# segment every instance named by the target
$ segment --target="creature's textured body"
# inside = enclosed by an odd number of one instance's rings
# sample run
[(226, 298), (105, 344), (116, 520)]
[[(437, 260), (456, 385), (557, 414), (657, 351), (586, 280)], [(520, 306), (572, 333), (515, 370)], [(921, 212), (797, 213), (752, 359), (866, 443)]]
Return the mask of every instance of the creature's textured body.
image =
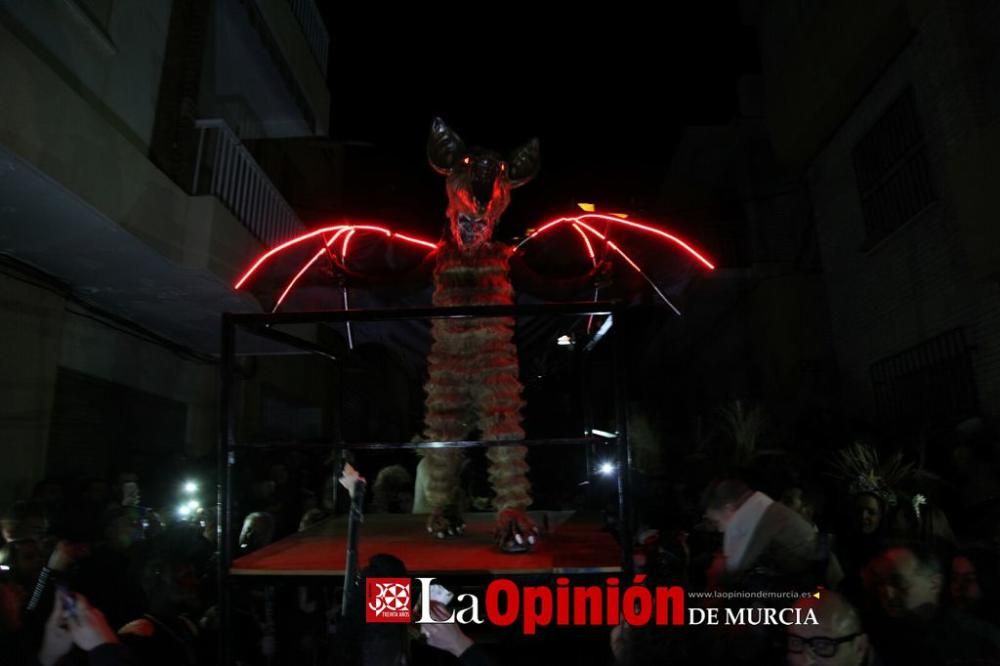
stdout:
[[(433, 126), (428, 150), (432, 166), (448, 178), (450, 236), (438, 249), (433, 273), (435, 306), (510, 305), (515, 301), (509, 274), (509, 261), (514, 247), (491, 240), (494, 226), (509, 201), (509, 190), (529, 180), (537, 166), (537, 141), (516, 152), (509, 164), (490, 152), (466, 151), (460, 139), (439, 120)], [(525, 438), (521, 424), (522, 386), (518, 377), (518, 356), (513, 340), (514, 320), (509, 317), (437, 319), (432, 322), (432, 347), (428, 361), (424, 436), (431, 441), (463, 440), (477, 430), (483, 441), (511, 441)], [(531, 502), (524, 445), (489, 447), (487, 454), (499, 518), (498, 537), (502, 547), (516, 548), (533, 529), (523, 513)], [(428, 529), (439, 536), (462, 529), (455, 505), (462, 450), (454, 448), (428, 449), (424, 452), (428, 474), (427, 499), (432, 511)]]
[[(432, 325), (433, 346), (428, 360), (429, 374), (426, 386), (425, 437), (432, 440), (462, 440), (478, 429), (480, 438), (487, 441), (520, 440), (524, 435), (521, 425), (522, 387), (518, 377), (518, 356), (512, 339), (514, 322), (509, 316), (484, 319), (435, 319)], [(513, 303), (513, 291), (508, 275), (509, 246), (498, 243), (486, 243), (469, 253), (447, 246), (439, 253), (434, 272), (434, 306), (485, 305), (508, 305)], [(489, 448), (490, 478), (496, 493), (495, 503), (498, 510), (526, 508), (530, 503), (524, 445)], [(430, 468), (428, 499), (433, 508), (444, 510), (451, 504), (461, 461), (461, 449), (432, 449), (425, 452)]]

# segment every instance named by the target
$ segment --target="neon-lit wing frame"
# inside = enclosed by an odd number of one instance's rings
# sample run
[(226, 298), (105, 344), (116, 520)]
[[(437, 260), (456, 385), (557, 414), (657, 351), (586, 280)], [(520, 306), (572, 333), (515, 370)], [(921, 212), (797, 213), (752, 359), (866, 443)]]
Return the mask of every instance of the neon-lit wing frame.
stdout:
[[(679, 316), (679, 311), (631, 255), (610, 238), (611, 230), (635, 232), (666, 243), (680, 250), (708, 270), (714, 270), (715, 266), (703, 253), (681, 238), (660, 228), (615, 216), (591, 213), (584, 215), (561, 217), (542, 224), (514, 247), (516, 252), (526, 244), (555, 229), (568, 228), (575, 232), (594, 269), (598, 267), (598, 254), (595, 248), (595, 240), (604, 248), (605, 254), (609, 250), (645, 280), (660, 298)], [(304, 275), (325, 255), (336, 267), (346, 271), (352, 239), (356, 236), (373, 235), (392, 241), (397, 240), (435, 253), (439, 244), (415, 236), (395, 232), (385, 226), (345, 223), (318, 228), (281, 244), (260, 256), (235, 284), (236, 289), (242, 288), (273, 258), (287, 251), (304, 247), (311, 241), (318, 243), (321, 247), (306, 260), (286, 285), (273, 307), (275, 312), (287, 298)], [(603, 232), (594, 227), (599, 223), (605, 228)], [(594, 299), (598, 298), (599, 288), (595, 288)]]
[[(715, 265), (701, 252), (679, 237), (655, 226), (631, 221), (620, 217), (595, 213), (590, 213), (582, 215), (558, 218), (541, 225), (516, 245), (518, 250), (527, 243), (556, 228), (568, 226), (577, 232), (594, 267), (598, 264), (591, 237), (595, 238), (617, 255), (631, 268), (647, 282), (655, 292), (677, 315), (682, 314), (636, 261), (609, 237), (611, 229), (629, 230), (648, 235), (656, 239), (665, 241), (680, 249), (708, 270), (715, 270)], [(604, 222), (605, 232), (598, 231), (589, 223)], [(599, 289), (595, 288), (594, 300), (597, 301)], [(587, 322), (589, 331), (592, 322)]]
[[(413, 236), (394, 232), (385, 227), (376, 225), (361, 225), (340, 224), (319, 228), (285, 242), (261, 255), (239, 279), (234, 286), (237, 290), (243, 287), (270, 261), (277, 256), (289, 250), (301, 248), (310, 241), (321, 243), (321, 248), (305, 262), (287, 284), (274, 305), (272, 312), (277, 310), (286, 299), (303, 276), (325, 255), (339, 268), (346, 270), (351, 239), (358, 233), (374, 234), (390, 240), (397, 239), (405, 243), (432, 251), (436, 251), (438, 244)], [(335, 245), (342, 237), (339, 255)]]

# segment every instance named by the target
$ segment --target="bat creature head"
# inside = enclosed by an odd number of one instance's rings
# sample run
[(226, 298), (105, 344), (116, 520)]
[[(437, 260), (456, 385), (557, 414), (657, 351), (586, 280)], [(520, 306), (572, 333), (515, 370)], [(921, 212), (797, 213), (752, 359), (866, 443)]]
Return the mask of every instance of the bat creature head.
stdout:
[(446, 177), (446, 187), (449, 203), (447, 213), (453, 238), (460, 248), (472, 250), (491, 240), (497, 222), (509, 203), (511, 190), (527, 183), (537, 174), (540, 164), (538, 140), (534, 139), (513, 152), (508, 160), (494, 152), (476, 148), (467, 149), (462, 139), (440, 119), (434, 119), (428, 143), (428, 158), (433, 169)]

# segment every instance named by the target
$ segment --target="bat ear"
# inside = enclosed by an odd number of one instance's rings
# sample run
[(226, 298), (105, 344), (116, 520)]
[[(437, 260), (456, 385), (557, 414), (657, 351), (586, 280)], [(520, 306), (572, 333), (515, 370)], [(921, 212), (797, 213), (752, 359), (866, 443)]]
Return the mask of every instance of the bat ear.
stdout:
[(527, 183), (536, 176), (540, 168), (540, 149), (539, 142), (536, 137), (513, 152), (510, 161), (510, 173), (509, 177), (513, 188), (519, 187)]
[(448, 175), (459, 161), (463, 158), (466, 152), (465, 144), (460, 137), (439, 118), (435, 118), (432, 124), (427, 146), (427, 154), (430, 165), (439, 175)]

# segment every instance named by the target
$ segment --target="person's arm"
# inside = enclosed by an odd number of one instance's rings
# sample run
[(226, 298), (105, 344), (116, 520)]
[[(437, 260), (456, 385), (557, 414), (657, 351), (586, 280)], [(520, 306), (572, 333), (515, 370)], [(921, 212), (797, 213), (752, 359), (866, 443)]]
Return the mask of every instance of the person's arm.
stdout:
[(53, 581), (58, 580), (59, 576), (64, 575), (76, 559), (78, 547), (65, 540), (60, 540), (56, 544), (45, 565), (40, 572), (33, 591), (27, 605), (27, 611), (37, 611), (47, 591), (52, 585)]
[(347, 490), (351, 499), (353, 500), (358, 481), (363, 479), (358, 471), (349, 463), (345, 463), (342, 473), (339, 479), (339, 484)]
[(57, 599), (46, 623), (40, 648), (37, 657), (40, 666), (53, 666), (60, 661), (71, 648), (73, 644), (71, 633), (66, 625), (63, 608)]
[(78, 647), (86, 652), (90, 666), (124, 666), (129, 663), (128, 656), (117, 635), (109, 625), (102, 612), (90, 605), (86, 598), (76, 594), (76, 610), (68, 616), (68, 627), (73, 641)]
[(442, 604), (435, 602), (431, 602), (431, 615), (438, 623), (429, 623), (420, 625), (420, 632), (426, 636), (428, 645), (450, 653), (466, 666), (495, 666), (496, 663), (489, 654), (468, 637), (456, 622), (443, 622), (450, 616)]

